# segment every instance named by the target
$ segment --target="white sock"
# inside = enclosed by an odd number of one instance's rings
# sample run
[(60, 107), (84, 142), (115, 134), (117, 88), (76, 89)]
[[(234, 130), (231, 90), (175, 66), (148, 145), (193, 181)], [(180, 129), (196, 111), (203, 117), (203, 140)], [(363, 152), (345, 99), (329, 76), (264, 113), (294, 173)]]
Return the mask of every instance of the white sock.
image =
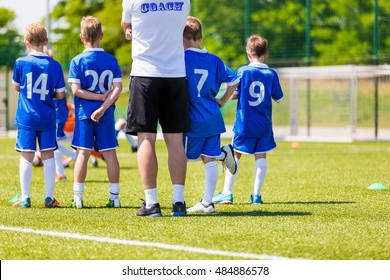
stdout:
[(56, 171), (55, 162), (54, 158), (50, 158), (43, 161), (44, 169), (44, 179), (46, 191), (46, 196), (44, 197), (50, 197), (52, 200), (54, 197), (55, 177)]
[(233, 189), (234, 185), (239, 169), (239, 161), (236, 157), (235, 159), (237, 164), (237, 171), (234, 175), (227, 171), (226, 170), (225, 175), (224, 188), (222, 193), (225, 195), (227, 195), (231, 194)]
[(128, 142), (129, 142), (132, 147), (137, 147), (137, 143), (131, 135), (125, 133), (126, 138)]
[(144, 190), (145, 196), (145, 207), (148, 209), (150, 209), (152, 206), (158, 202), (157, 199), (157, 188), (152, 188), (154, 189), (148, 189)]
[(70, 149), (66, 147), (59, 144), (58, 145), (59, 151), (60, 149), (62, 153), (72, 158), (73, 161), (75, 161), (76, 157), (76, 152), (72, 149)]
[(76, 183), (76, 181), (73, 185), (74, 199), (75, 200), (82, 200), (83, 198), (84, 187), (84, 183)]
[(118, 183), (110, 183), (109, 186), (110, 200), (118, 199), (119, 197), (120, 188), (120, 184)]
[(26, 199), (26, 198), (30, 197), (30, 192), (32, 177), (32, 164), (22, 157), (20, 157), (19, 170), (20, 179), (20, 183), (22, 194), (22, 199)]
[(261, 189), (266, 175), (267, 167), (267, 163), (265, 158), (261, 158), (257, 160), (256, 159), (256, 164), (254, 174), (254, 185), (253, 194), (256, 195), (260, 195)]
[(212, 203), (212, 199), (218, 180), (218, 163), (217, 161), (213, 161), (204, 165), (205, 173), (205, 180), (204, 195), (202, 200), (208, 204)]
[(62, 161), (62, 153), (60, 149), (58, 149), (54, 151), (54, 157), (55, 161), (56, 173), (62, 177), (65, 177), (64, 171), (64, 167)]
[(175, 184), (173, 186), (173, 203), (179, 202), (183, 202), (184, 204), (184, 187), (183, 185)]

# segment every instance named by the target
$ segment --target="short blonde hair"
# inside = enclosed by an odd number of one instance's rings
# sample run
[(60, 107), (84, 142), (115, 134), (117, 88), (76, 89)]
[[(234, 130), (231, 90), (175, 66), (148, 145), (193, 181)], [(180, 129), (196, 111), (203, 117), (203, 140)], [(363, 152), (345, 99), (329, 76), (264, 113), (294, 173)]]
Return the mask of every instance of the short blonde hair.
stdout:
[(82, 18), (80, 25), (81, 29), (81, 33), (85, 41), (91, 44), (95, 43), (96, 41), (100, 39), (102, 32), (102, 26), (101, 22), (98, 18), (91, 16), (87, 16)]
[(202, 25), (201, 21), (197, 18), (192, 16), (188, 16), (187, 18), (186, 25), (183, 32), (183, 37), (186, 39), (195, 41), (203, 39), (202, 38)]
[(256, 35), (252, 35), (247, 39), (246, 50), (247, 52), (253, 56), (258, 57), (260, 57), (268, 53), (268, 40), (261, 36), (254, 34)]
[(25, 28), (24, 39), (29, 43), (34, 46), (40, 46), (44, 45), (48, 38), (47, 37), (47, 30), (41, 23), (37, 22), (35, 23), (30, 24)]

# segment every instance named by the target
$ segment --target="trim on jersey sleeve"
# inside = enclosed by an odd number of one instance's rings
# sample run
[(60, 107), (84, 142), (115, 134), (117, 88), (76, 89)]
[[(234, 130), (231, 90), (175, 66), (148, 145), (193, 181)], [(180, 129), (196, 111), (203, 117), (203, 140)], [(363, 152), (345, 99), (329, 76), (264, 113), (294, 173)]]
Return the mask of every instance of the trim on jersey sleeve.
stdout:
[(67, 91), (66, 87), (62, 87), (62, 88), (55, 89), (55, 92), (67, 92)]
[(81, 84), (80, 79), (74, 78), (68, 78), (68, 83), (72, 83)]
[(238, 84), (240, 82), (240, 78), (238, 78), (233, 81), (225, 83), (228, 85), (226, 86), (232, 86)]

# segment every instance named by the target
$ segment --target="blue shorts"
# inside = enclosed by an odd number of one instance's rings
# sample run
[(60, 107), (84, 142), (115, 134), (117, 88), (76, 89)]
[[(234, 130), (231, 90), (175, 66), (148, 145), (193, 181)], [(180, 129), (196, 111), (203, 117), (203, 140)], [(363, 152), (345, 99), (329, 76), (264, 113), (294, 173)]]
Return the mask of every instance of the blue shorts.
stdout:
[(115, 128), (115, 122), (114, 118), (106, 118), (104, 121), (100, 120), (97, 124), (90, 119), (76, 120), (75, 125), (73, 138), (72, 143), (72, 147), (76, 149), (91, 150), (93, 148), (100, 152), (116, 149), (118, 146), (118, 142), (116, 137)]
[(19, 152), (33, 152), (37, 151), (37, 146), (36, 144), (38, 139), (39, 151), (57, 150), (56, 132), (55, 130), (49, 131), (43, 131), (27, 130), (22, 128), (18, 128), (17, 133), (16, 143), (15, 150)]
[(221, 155), (220, 140), (220, 135), (215, 136), (207, 137), (191, 137), (187, 136), (183, 137), (183, 142), (188, 160), (193, 161), (198, 160), (202, 156), (211, 158), (215, 158)]
[(234, 135), (233, 142), (233, 149), (238, 152), (245, 154), (259, 154), (268, 152), (276, 148), (276, 144), (273, 136), (272, 136), (265, 138), (253, 138), (245, 137)]
[(66, 124), (62, 123), (58, 123), (56, 124), (57, 126), (57, 140), (63, 140), (67, 138), (67, 137), (64, 131), (64, 125)]

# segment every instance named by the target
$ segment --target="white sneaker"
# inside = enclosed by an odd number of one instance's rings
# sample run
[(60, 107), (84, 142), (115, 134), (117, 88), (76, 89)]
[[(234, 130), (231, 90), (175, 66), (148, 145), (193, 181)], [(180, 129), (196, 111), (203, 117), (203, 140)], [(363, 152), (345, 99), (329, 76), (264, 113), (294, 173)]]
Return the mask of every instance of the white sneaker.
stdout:
[(74, 199), (71, 203), (70, 207), (73, 208), (79, 209), (83, 208), (83, 201), (79, 199)]
[(229, 170), (230, 173), (234, 175), (237, 171), (237, 164), (234, 157), (234, 153), (233, 148), (231, 144), (229, 144), (222, 147), (221, 150), (225, 155), (225, 157), (222, 162), (223, 162), (224, 167)]
[(110, 199), (106, 205), (106, 207), (111, 208), (119, 208), (121, 207), (119, 199), (117, 198), (118, 199), (111, 200)]
[(211, 203), (208, 205), (203, 205), (202, 200), (200, 201), (192, 207), (187, 209), (187, 212), (189, 212), (196, 213), (194, 212), (203, 213), (214, 213), (215, 211), (214, 205), (215, 204)]

